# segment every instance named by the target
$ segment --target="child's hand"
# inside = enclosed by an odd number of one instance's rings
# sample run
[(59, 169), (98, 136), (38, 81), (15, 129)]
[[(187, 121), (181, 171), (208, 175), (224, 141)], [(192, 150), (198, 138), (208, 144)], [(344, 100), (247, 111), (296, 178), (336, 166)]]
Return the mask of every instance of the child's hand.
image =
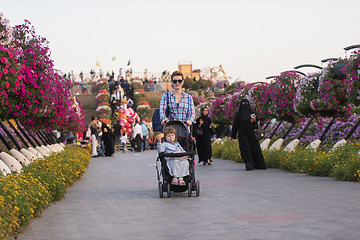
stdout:
[(163, 133), (159, 133), (161, 134), (157, 135), (157, 142), (160, 143), (161, 143), (161, 139), (165, 136), (164, 135)]

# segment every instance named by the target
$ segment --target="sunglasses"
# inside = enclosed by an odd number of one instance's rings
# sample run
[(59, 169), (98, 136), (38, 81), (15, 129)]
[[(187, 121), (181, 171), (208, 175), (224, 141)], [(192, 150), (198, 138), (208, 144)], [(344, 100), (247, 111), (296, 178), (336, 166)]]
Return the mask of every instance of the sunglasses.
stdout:
[(184, 81), (182, 80), (172, 80), (172, 81), (174, 84), (179, 83), (180, 84)]

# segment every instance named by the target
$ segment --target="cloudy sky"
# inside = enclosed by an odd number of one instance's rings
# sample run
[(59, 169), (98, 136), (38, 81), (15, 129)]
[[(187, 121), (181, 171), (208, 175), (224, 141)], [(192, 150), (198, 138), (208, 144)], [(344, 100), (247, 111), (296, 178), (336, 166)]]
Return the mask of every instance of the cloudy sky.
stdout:
[[(274, 0), (256, 0), (252, 1), (234, 0), (129, 0), (64, 0), (60, 1), (38, 0), (18, 0), (16, 1), (2, 1), (0, 11), (9, 19), (12, 26), (22, 24), (26, 18), (35, 26), (36, 32), (50, 41), (50, 47), (56, 68), (64, 72), (88, 72), (96, 67), (97, 60), (104, 71), (113, 71), (118, 72), (120, 68), (126, 69), (129, 58), (134, 72), (144, 72), (145, 68), (150, 72), (159, 73), (165, 70), (173, 71), (177, 69), (179, 62), (192, 62), (194, 70), (222, 65), (227, 74), (234, 80), (239, 79), (249, 82), (264, 81), (267, 76), (276, 75), (283, 71), (289, 70), (298, 65), (307, 63), (321, 65), (321, 60), (330, 57), (345, 57), (344, 47), (355, 44), (360, 44), (360, 0)], [(312, 72), (315, 70), (303, 68), (303, 72)], [(112, 61), (114, 55), (116, 60)]]

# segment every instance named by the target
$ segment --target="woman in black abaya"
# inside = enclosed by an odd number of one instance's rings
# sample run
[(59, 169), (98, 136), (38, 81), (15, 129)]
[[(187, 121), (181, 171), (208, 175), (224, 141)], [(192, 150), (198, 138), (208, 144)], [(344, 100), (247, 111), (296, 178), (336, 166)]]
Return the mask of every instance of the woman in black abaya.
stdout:
[(105, 156), (112, 156), (114, 153), (114, 143), (115, 137), (113, 133), (109, 127), (104, 123), (102, 123), (102, 139), (104, 143), (105, 151)]
[(194, 129), (194, 135), (196, 139), (196, 146), (199, 158), (199, 163), (203, 161), (203, 165), (207, 165), (205, 164), (211, 165), (212, 159), (211, 161), (212, 154), (211, 139), (212, 131), (211, 126), (212, 128), (212, 123), (210, 118), (208, 116), (209, 111), (206, 107), (201, 110), (201, 115), (196, 121)]
[(231, 136), (234, 140), (238, 135), (239, 145), (241, 155), (246, 167), (246, 172), (254, 169), (266, 169), (266, 167), (260, 146), (259, 142), (255, 137), (254, 129), (257, 128), (256, 116), (251, 108), (247, 99), (241, 100), (239, 109), (236, 114), (234, 119), (232, 131)]

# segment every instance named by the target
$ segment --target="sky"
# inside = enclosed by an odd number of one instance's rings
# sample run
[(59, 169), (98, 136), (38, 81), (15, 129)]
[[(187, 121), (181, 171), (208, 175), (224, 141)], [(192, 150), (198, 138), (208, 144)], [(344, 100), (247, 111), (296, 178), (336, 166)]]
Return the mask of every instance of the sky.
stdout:
[[(194, 70), (222, 65), (227, 75), (231, 77), (231, 81), (241, 80), (247, 82), (269, 81), (266, 77), (280, 74), (302, 64), (312, 64), (324, 66), (320, 61), (327, 58), (345, 57), (344, 47), (360, 43), (360, 15), (360, 0), (272, 0), (255, 0), (251, 1), (235, 0), (106, 0), (99, 1), (91, 0), (63, 0), (59, 1), (41, 0), (1, 0), (0, 10), (13, 26), (24, 23), (24, 19), (30, 21), (39, 35), (50, 41), (51, 57), (54, 61), (55, 67), (65, 73), (72, 71), (77, 74), (83, 71), (86, 75), (91, 69), (100, 70), (96, 66), (98, 60), (103, 72), (114, 70), (117, 75), (121, 67), (123, 71), (130, 67), (134, 72), (144, 73), (145, 69), (150, 73), (160, 73), (165, 70), (172, 72), (178, 69), (178, 62), (191, 62)], [(313, 68), (301, 68), (302, 72), (309, 73), (317, 70)], [(126, 66), (130, 58), (131, 65)], [(112, 60), (115, 55), (116, 61)]]

